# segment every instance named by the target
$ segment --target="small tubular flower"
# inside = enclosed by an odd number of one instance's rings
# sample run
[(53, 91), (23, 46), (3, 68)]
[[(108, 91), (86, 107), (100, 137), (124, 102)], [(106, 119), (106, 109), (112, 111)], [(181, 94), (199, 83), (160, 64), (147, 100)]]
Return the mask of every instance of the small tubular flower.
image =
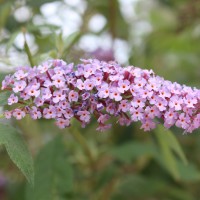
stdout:
[(18, 67), (13, 75), (7, 75), (2, 83), (2, 90), (8, 90), (12, 92), (8, 100), (8, 105), (17, 104), (14, 110), (4, 111), (4, 115), (7, 119), (14, 117), (18, 120), (22, 119), (28, 113), (34, 120), (42, 118), (51, 119), (55, 119), (55, 124), (60, 128), (65, 128), (70, 126), (71, 119), (75, 118), (81, 123), (82, 127), (90, 123), (91, 118), (95, 118), (98, 124), (97, 130), (104, 131), (111, 128), (112, 125), (107, 123), (111, 117), (114, 117), (119, 124), (127, 126), (134, 122), (141, 121), (141, 128), (145, 131), (149, 131), (155, 128), (159, 118), (167, 129), (173, 126), (181, 128), (186, 132), (192, 132), (196, 129), (200, 129), (200, 89), (193, 88), (168, 81), (154, 74), (153, 70), (144, 70), (133, 66), (123, 67), (115, 62), (107, 62), (89, 59), (87, 60), (82, 59), (80, 64), (75, 66), (73, 63), (68, 64), (62, 60), (49, 60), (33, 68), (29, 67)]

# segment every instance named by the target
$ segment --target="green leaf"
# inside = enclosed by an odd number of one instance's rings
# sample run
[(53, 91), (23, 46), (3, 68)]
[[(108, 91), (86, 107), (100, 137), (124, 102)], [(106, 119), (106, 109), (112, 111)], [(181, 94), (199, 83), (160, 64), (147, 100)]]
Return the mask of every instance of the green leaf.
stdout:
[(19, 33), (18, 29), (17, 31), (16, 31), (10, 35), (12, 36), (9, 37), (9, 39), (6, 45), (6, 53), (8, 53), (8, 51), (12, 46), (14, 42), (14, 41), (18, 35)]
[(120, 146), (115, 147), (111, 152), (111, 153), (114, 157), (122, 162), (130, 163), (133, 160), (139, 158), (137, 157), (146, 156), (150, 156), (150, 157), (154, 155), (156, 149), (155, 148), (152, 144), (147, 143), (143, 143), (138, 141), (136, 142), (137, 141), (133, 142), (128, 142)]
[(175, 186), (177, 185), (170, 184), (170, 181), (168, 181), (159, 175), (157, 174), (153, 175), (147, 174), (145, 176), (137, 174), (129, 174), (131, 175), (127, 175), (121, 176), (118, 186), (114, 192), (113, 197), (115, 197), (111, 199), (118, 199), (116, 200), (127, 199), (150, 199), (154, 199), (156, 196), (156, 199), (169, 199), (194, 200), (193, 195), (189, 192), (191, 191), (183, 189), (179, 186)]
[(52, 50), (46, 53), (40, 54), (37, 56), (35, 56), (34, 61), (34, 63), (40, 63), (44, 61), (44, 60), (48, 60), (53, 58), (54, 59), (58, 58), (57, 57), (57, 51), (56, 50)]
[(69, 50), (77, 41), (80, 37), (81, 36), (80, 32), (76, 31), (78, 32), (75, 32), (71, 34), (65, 38), (64, 39), (64, 50), (65, 52)]
[(46, 36), (36, 35), (35, 37), (35, 41), (38, 46), (39, 53), (47, 53), (49, 51), (57, 49), (55, 48), (56, 44), (55, 45), (56, 40), (56, 36), (54, 32), (52, 34), (44, 35)]
[(61, 53), (63, 52), (63, 38), (62, 33), (58, 34), (56, 37), (56, 41), (55, 42), (57, 50)]
[(160, 132), (160, 129), (155, 129), (155, 135), (158, 141), (163, 158), (164, 162), (164, 165), (166, 168), (175, 179), (178, 180), (180, 179), (180, 175), (178, 169), (176, 159), (172, 151), (171, 152), (171, 147), (168, 143), (168, 137), (167, 133)]
[(1, 73), (0, 76), (0, 86), (2, 86), (2, 82), (7, 74), (5, 73)]
[[(149, 198), (155, 196), (156, 193), (164, 191), (166, 187), (166, 183), (159, 179), (155, 177), (156, 178), (152, 178), (150, 177), (146, 178), (145, 176), (137, 175), (138, 174), (134, 175), (129, 174), (131, 175), (124, 175), (119, 183), (120, 183), (117, 189), (115, 190), (114, 197), (118, 197), (120, 199), (137, 199), (143, 197), (147, 197)], [(138, 198), (133, 198), (133, 197), (137, 197)]]
[(33, 162), (31, 154), (30, 154), (26, 145), (22, 137), (14, 127), (8, 125), (2, 124), (0, 124), (0, 144), (5, 146), (6, 149), (11, 159), (15, 164), (21, 171), (30, 183), (33, 185), (34, 181), (34, 175)]
[(97, 190), (101, 188), (104, 188), (105, 186), (106, 185), (110, 183), (108, 182), (111, 182), (118, 172), (118, 168), (119, 167), (115, 166), (114, 162), (108, 166), (103, 170), (99, 172), (96, 172), (95, 175), (97, 182), (94, 189)]
[(66, 195), (72, 189), (73, 181), (72, 169), (67, 160), (66, 151), (65, 152), (65, 147), (61, 140), (61, 137), (56, 137), (55, 139), (51, 141), (40, 151), (38, 156), (37, 157), (35, 165), (35, 186), (34, 188), (28, 187), (27, 190), (27, 200), (43, 200), (58, 199), (62, 199), (64, 195)]
[(166, 130), (162, 125), (158, 125), (157, 131), (160, 133), (164, 132), (165, 133), (164, 137), (165, 137), (166, 142), (173, 151), (174, 151), (186, 166), (187, 162), (188, 164), (187, 159), (178, 141), (172, 132), (173, 131), (168, 130), (170, 129)]
[(181, 179), (181, 180), (186, 181), (199, 181), (200, 179), (200, 172), (193, 164), (189, 163), (188, 165), (184, 165), (182, 162), (178, 161), (177, 162), (177, 163)]
[(3, 91), (1, 92), (0, 93), (0, 106), (2, 106), (7, 105), (7, 101), (10, 95), (11, 95), (11, 91)]

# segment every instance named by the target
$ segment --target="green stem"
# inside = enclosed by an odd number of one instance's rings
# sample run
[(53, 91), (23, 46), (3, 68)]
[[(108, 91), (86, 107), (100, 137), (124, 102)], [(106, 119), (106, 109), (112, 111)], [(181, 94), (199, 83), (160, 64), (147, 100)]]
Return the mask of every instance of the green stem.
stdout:
[(112, 42), (113, 44), (115, 37), (116, 39), (116, 20), (117, 12), (116, 14), (117, 8), (117, 1), (115, 0), (110, 0), (109, 3), (109, 13), (110, 11), (109, 16), (110, 14), (109, 19), (110, 33), (112, 37)]
[(24, 49), (27, 55), (29, 62), (32, 67), (34, 66), (34, 61), (33, 63), (32, 55), (30, 49), (26, 40), (26, 30), (24, 29), (22, 29), (23, 34), (24, 38)]

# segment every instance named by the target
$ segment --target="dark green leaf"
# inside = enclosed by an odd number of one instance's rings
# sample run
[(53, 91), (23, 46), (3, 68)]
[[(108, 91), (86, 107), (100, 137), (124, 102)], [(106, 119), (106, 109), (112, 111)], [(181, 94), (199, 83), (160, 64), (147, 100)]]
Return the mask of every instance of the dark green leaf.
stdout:
[(115, 196), (120, 196), (122, 200), (123, 199), (129, 199), (129, 198), (133, 199), (133, 197), (147, 197), (154, 196), (152, 195), (157, 193), (155, 192), (160, 192), (164, 190), (165, 190), (166, 185), (167, 184), (160, 180), (157, 180), (157, 178), (147, 178), (140, 175), (127, 175), (122, 178), (122, 180), (119, 186), (115, 191)]
[(155, 151), (156, 150), (152, 144), (147, 143), (143, 143), (138, 141), (139, 142), (129, 142), (122, 145), (114, 148), (111, 152), (112, 155), (117, 159), (123, 162), (129, 163), (133, 160), (136, 159), (141, 156), (148, 156), (152, 157), (154, 155)]
[(178, 187), (174, 186), (171, 186), (168, 181), (164, 180), (166, 181), (161, 180), (158, 176), (148, 176), (148, 177), (140, 175), (127, 175), (123, 176), (118, 187), (115, 191), (113, 197), (118, 200), (123, 199), (138, 199), (142, 198), (143, 199), (145, 197), (149, 199), (157, 197), (156, 199), (173, 199), (190, 200), (194, 200), (194, 199), (191, 194), (187, 191), (183, 190)]
[(61, 140), (61, 137), (57, 137), (46, 145), (39, 153), (36, 160), (35, 167), (35, 187), (33, 188), (28, 187), (27, 190), (27, 200), (43, 200), (58, 199), (62, 199), (64, 195), (66, 195), (72, 188), (73, 175), (72, 174), (72, 169), (67, 160), (67, 156), (65, 150), (65, 148)]
[(181, 179), (181, 180), (186, 181), (199, 181), (200, 179), (200, 172), (193, 164), (189, 163), (188, 165), (184, 165), (182, 162), (178, 161), (177, 162), (177, 163)]
[(118, 169), (114, 164), (110, 164), (110, 165), (105, 168), (107, 169), (105, 169), (102, 171), (101, 171), (95, 175), (96, 177), (97, 183), (95, 189), (97, 189), (105, 187), (105, 185), (106, 185), (116, 176)]
[(27, 147), (23, 139), (16, 129), (11, 126), (3, 124), (0, 124), (0, 144), (5, 146), (6, 149), (11, 159), (21, 171), (25, 176), (30, 183), (33, 184), (34, 182), (34, 178), (33, 161), (30, 153), (29, 152)]

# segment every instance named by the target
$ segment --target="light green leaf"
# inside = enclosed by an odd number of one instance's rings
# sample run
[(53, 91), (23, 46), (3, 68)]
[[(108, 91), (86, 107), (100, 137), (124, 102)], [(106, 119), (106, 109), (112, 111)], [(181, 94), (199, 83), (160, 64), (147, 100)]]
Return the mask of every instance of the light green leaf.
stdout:
[(34, 61), (35, 59), (35, 63), (39, 63), (45, 61), (43, 60), (53, 59), (51, 58), (56, 59), (57, 57), (57, 51), (55, 50), (51, 50), (51, 51), (41, 54), (37, 57), (35, 57)]
[(14, 41), (18, 35), (19, 33), (18, 29), (17, 31), (16, 31), (10, 35), (12, 36), (9, 37), (9, 39), (6, 45), (6, 52), (8, 52), (8, 51), (12, 46), (14, 42)]
[(80, 35), (80, 32), (75, 32), (71, 34), (67, 37), (65, 38), (64, 39), (64, 50), (67, 51), (75, 44), (80, 37), (81, 33)]
[(166, 130), (162, 125), (158, 125), (157, 131), (162, 134), (163, 132), (165, 133), (164, 137), (165, 137), (166, 142), (173, 151), (177, 154), (184, 164), (185, 164), (189, 163), (187, 161), (187, 159), (178, 141), (172, 132), (173, 131), (168, 130), (170, 129)]
[(72, 173), (72, 169), (67, 160), (66, 151), (65, 152), (65, 147), (61, 140), (61, 137), (58, 137), (51, 141), (40, 151), (35, 164), (35, 186), (34, 188), (28, 187), (27, 190), (27, 200), (40, 200), (61, 199), (65, 195), (72, 189), (73, 177)]
[(65, 38), (63, 38), (63, 50), (61, 54), (60, 54), (62, 58), (66, 58), (65, 57), (69, 52), (70, 50), (73, 46), (79, 39), (81, 35), (80, 32), (75, 32), (71, 34)]
[(165, 167), (176, 180), (178, 180), (180, 179), (180, 175), (178, 169), (175, 156), (174, 155), (169, 144), (168, 143), (168, 137), (167, 133), (164, 133), (158, 129), (155, 129), (155, 135), (158, 141), (163, 158), (164, 164)]
[(4, 92), (0, 92), (0, 106), (2, 106), (7, 105), (7, 101), (10, 95), (11, 95), (11, 91), (2, 91)]
[(56, 39), (55, 44), (59, 54), (62, 55), (64, 47), (63, 38), (62, 33), (60, 33), (60, 34), (56, 36)]
[[(175, 173), (177, 173), (176, 175), (180, 174), (177, 164), (179, 162), (173, 153), (174, 151), (176, 154), (183, 163), (182, 164), (182, 165), (186, 165), (187, 164), (187, 160), (181, 147), (179, 143), (174, 135), (170, 130), (166, 130), (163, 126), (159, 125), (158, 124), (158, 128), (155, 130), (156, 136), (161, 147), (162, 147), (161, 150), (164, 155), (165, 153), (164, 159), (165, 165), (167, 168), (174, 176), (175, 178)], [(169, 161), (170, 159), (171, 161), (171, 162)], [(177, 172), (178, 169), (178, 174)]]
[(33, 162), (31, 154), (30, 154), (26, 145), (22, 137), (14, 127), (8, 125), (2, 124), (0, 124), (0, 144), (5, 146), (6, 149), (11, 159), (15, 164), (21, 171), (30, 183), (33, 185), (34, 181), (34, 175)]

